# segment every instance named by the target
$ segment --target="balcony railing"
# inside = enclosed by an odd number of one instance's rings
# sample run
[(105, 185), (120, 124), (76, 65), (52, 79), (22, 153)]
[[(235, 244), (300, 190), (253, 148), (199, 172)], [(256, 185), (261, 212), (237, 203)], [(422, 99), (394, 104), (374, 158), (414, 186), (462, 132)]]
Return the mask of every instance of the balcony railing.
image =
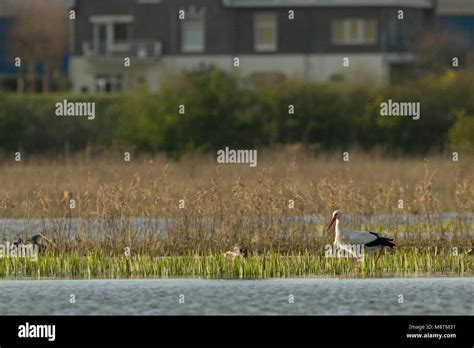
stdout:
[(122, 60), (126, 57), (144, 61), (155, 60), (161, 57), (162, 51), (162, 45), (160, 41), (132, 41), (124, 43), (116, 44), (110, 47), (96, 47), (89, 41), (83, 41), (83, 55), (91, 59), (100, 60)]

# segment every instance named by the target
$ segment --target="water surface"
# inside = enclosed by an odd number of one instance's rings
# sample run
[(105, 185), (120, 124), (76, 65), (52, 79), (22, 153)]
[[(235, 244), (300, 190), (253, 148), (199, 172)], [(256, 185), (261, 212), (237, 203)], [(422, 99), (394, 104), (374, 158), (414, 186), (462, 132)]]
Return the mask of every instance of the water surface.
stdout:
[[(0, 315), (474, 315), (474, 278), (399, 278), (377, 279), (345, 279), (305, 278), (300, 279), (244, 280), (161, 279), (157, 280), (16, 280), (0, 280)], [(75, 294), (75, 304), (70, 303), (70, 294)], [(294, 303), (289, 302), (293, 295)]]

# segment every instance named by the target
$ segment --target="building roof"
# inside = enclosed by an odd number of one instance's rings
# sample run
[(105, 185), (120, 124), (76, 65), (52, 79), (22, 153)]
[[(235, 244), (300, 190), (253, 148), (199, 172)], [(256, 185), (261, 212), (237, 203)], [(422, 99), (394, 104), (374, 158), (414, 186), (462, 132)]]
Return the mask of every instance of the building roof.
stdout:
[[(224, 5), (230, 7), (333, 7), (341, 6), (350, 7), (376, 7), (397, 6), (410, 7), (431, 8), (435, 8), (435, 0), (223, 0)], [(474, 0), (468, 0), (472, 3)]]
[(438, 0), (437, 11), (439, 15), (474, 15), (474, 0)]

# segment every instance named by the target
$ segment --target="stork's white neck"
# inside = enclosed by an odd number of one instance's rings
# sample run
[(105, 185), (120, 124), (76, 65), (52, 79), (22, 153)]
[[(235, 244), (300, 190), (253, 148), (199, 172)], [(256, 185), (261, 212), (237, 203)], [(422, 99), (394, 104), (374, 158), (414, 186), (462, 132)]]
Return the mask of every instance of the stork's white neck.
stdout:
[(337, 238), (343, 235), (343, 231), (342, 224), (340, 222), (339, 218), (337, 218), (336, 221), (335, 229), (336, 237)]

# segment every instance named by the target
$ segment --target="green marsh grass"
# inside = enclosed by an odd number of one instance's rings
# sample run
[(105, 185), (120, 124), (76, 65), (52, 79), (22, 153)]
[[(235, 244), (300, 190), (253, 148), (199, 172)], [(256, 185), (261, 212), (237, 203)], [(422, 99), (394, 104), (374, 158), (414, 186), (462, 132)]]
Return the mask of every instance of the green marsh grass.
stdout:
[(0, 258), (0, 278), (67, 279), (87, 279), (104, 278), (111, 279), (134, 278), (175, 278), (184, 277), (218, 279), (250, 279), (283, 278), (321, 276), (360, 277), (401, 276), (435, 274), (473, 276), (473, 257), (462, 250), (457, 256), (450, 250), (431, 248), (409, 248), (383, 254), (377, 261), (375, 255), (367, 256), (359, 262), (349, 258), (329, 258), (322, 255), (311, 254), (307, 252), (289, 255), (270, 253), (264, 256), (252, 255), (246, 258), (240, 256), (228, 259), (221, 254), (212, 254), (204, 255), (190, 254), (179, 256), (160, 257), (147, 255), (104, 255), (100, 251), (81, 256), (75, 253), (56, 256), (48, 255), (40, 256), (38, 260)]

